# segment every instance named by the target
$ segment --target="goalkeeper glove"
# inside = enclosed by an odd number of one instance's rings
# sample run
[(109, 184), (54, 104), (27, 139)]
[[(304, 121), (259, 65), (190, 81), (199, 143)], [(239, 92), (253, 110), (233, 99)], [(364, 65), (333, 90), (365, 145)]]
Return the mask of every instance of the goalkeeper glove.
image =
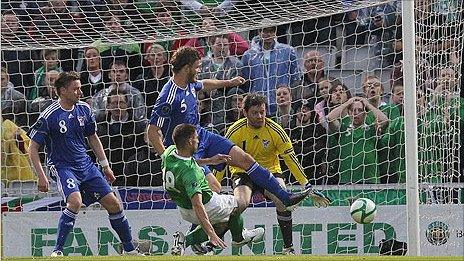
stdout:
[(309, 183), (308, 182), (305, 186), (305, 190), (310, 190), (309, 196), (312, 200), (315, 207), (325, 207), (329, 206), (332, 201), (329, 197), (326, 196), (321, 192), (312, 188), (312, 185)]

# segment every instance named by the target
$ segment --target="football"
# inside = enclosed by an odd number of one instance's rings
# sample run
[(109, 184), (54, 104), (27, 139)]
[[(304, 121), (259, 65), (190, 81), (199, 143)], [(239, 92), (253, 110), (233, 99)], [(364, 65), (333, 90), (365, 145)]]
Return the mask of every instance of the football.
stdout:
[(367, 198), (360, 198), (355, 201), (352, 204), (350, 209), (350, 213), (354, 221), (361, 224), (365, 224), (370, 223), (375, 219), (377, 212), (377, 208), (375, 203), (371, 200)]

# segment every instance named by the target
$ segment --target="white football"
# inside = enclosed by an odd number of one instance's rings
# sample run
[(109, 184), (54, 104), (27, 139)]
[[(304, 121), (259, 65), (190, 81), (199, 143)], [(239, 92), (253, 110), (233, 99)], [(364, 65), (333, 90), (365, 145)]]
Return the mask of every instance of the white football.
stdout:
[(354, 221), (361, 224), (365, 224), (370, 223), (375, 219), (377, 212), (377, 208), (375, 203), (371, 200), (367, 198), (360, 198), (355, 201), (352, 204), (350, 209), (350, 213)]

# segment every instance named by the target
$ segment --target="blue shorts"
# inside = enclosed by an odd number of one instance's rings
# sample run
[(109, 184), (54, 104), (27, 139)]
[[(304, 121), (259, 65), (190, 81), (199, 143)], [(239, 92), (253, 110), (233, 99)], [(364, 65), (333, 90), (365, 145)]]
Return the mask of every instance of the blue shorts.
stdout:
[[(80, 192), (82, 197), (82, 201), (85, 206), (87, 206), (100, 200), (108, 194), (112, 192), (112, 189), (100, 170), (93, 164), (90, 167), (83, 171), (78, 171), (73, 168), (56, 168), (55, 166), (51, 166), (51, 176), (57, 183), (58, 189), (66, 202), (69, 195), (74, 192)], [(90, 178), (83, 181), (75, 178), (79, 176), (86, 176)]]
[[(211, 132), (201, 127), (197, 127), (197, 132), (199, 136), (199, 143), (197, 151), (194, 155), (195, 158), (209, 158), (215, 155), (219, 154), (223, 154), (228, 155), (230, 151), (235, 144), (228, 139), (224, 137), (217, 134)], [(225, 163), (209, 166), (221, 172), (225, 167)]]

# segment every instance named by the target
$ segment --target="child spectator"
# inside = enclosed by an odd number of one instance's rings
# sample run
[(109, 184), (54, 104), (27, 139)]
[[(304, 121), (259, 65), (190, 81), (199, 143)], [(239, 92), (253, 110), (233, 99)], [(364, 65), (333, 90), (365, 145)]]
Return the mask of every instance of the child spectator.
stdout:
[(35, 82), (35, 86), (29, 89), (26, 96), (28, 100), (33, 100), (40, 96), (41, 89), (44, 87), (44, 81), (46, 73), (51, 70), (55, 70), (61, 73), (63, 71), (60, 65), (59, 54), (59, 50), (53, 50), (47, 49), (49, 50), (43, 50), (42, 52), (43, 64), (40, 68), (36, 70), (34, 74)]

